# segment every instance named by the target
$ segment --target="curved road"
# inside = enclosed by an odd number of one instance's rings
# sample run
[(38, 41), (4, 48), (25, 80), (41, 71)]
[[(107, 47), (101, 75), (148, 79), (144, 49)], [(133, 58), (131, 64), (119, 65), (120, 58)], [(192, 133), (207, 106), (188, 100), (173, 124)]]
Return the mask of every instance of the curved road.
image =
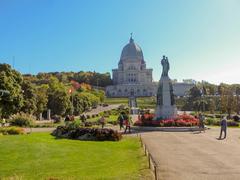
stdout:
[(158, 172), (159, 179), (170, 180), (240, 180), (240, 129), (228, 128), (228, 137), (224, 140), (219, 140), (215, 139), (219, 136), (219, 128), (212, 128), (211, 130), (207, 130), (206, 133), (190, 132), (152, 132), (142, 133), (142, 138), (143, 140), (159, 167)]

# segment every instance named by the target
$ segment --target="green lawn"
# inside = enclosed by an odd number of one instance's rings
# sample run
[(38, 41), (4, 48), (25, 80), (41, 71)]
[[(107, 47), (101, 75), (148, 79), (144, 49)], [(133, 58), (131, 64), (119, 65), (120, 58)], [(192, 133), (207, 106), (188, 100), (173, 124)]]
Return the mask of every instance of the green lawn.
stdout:
[(96, 142), (61, 139), (57, 140), (48, 133), (33, 133), (29, 135), (24, 135), (0, 136), (0, 179), (35, 179), (98, 179), (147, 179), (150, 177), (150, 173), (147, 167), (147, 161), (145, 155), (144, 157), (138, 138), (126, 137), (119, 142)]
[[(156, 104), (156, 97), (139, 97), (141, 98), (137, 98), (137, 103), (139, 107), (150, 108), (155, 108)], [(128, 105), (128, 98), (106, 98), (105, 101), (105, 103), (110, 104), (123, 104)]]
[(104, 103), (111, 104), (121, 104), (128, 105), (128, 98), (105, 98)]
[[(118, 115), (110, 115), (109, 117), (105, 117), (106, 122), (110, 122), (117, 121), (118, 117)], [(93, 122), (97, 121), (102, 117), (100, 116), (98, 117), (87, 119), (88, 122)]]

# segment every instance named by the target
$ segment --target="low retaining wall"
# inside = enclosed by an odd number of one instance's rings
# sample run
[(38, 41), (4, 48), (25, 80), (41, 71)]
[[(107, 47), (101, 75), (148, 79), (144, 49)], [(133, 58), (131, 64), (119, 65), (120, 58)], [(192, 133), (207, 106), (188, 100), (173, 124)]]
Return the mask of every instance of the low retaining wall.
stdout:
[(156, 127), (140, 126), (132, 126), (132, 129), (136, 131), (157, 131), (172, 132), (189, 132), (198, 131), (200, 130), (199, 127)]

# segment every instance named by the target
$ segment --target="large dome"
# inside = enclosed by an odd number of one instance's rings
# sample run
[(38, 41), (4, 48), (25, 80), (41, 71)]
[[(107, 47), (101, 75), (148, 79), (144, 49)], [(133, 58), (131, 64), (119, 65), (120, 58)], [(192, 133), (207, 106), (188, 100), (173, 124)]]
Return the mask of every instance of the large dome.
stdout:
[(143, 54), (143, 53), (139, 45), (136, 44), (132, 38), (131, 36), (129, 43), (124, 47), (122, 51), (120, 60), (122, 60), (120, 61), (128, 59), (131, 60), (139, 60), (144, 61)]

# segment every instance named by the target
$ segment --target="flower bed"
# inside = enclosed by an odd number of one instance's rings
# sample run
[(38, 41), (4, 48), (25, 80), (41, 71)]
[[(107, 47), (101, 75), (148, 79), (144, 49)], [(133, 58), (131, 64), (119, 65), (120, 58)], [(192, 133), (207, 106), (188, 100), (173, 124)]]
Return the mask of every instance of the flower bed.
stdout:
[(52, 133), (52, 135), (57, 137), (58, 138), (63, 138), (74, 139), (83, 140), (102, 141), (119, 141), (122, 137), (121, 133), (118, 132), (114, 130), (105, 128), (104, 129), (96, 128), (81, 128), (83, 127), (70, 128), (66, 126), (58, 126)]
[(141, 116), (140, 116), (136, 122), (135, 121), (134, 125), (139, 126), (148, 126), (165, 127), (185, 127), (198, 126), (199, 122), (200, 121), (193, 116), (185, 114), (181, 115), (177, 115), (177, 117), (173, 119), (160, 119), (154, 120), (154, 114), (145, 114)]

